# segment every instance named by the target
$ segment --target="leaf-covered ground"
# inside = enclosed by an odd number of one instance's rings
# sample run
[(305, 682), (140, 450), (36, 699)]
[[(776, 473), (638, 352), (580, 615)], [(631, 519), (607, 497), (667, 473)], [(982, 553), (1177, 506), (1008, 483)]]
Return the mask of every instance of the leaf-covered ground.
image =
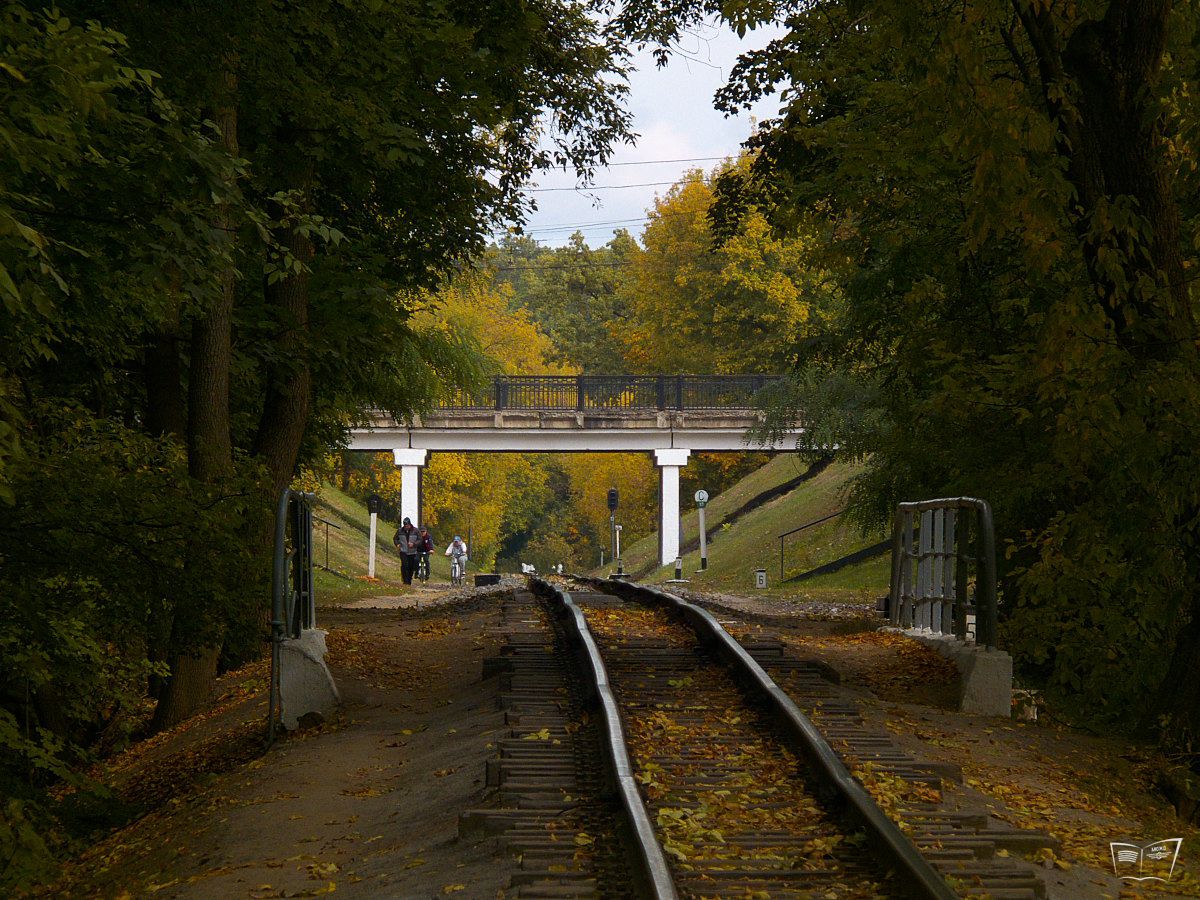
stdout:
[[(1019, 827), (1048, 832), (1063, 843), (1059, 854), (1042, 850), (1033, 858), (1043, 866), (1051, 898), (1182, 896), (1200, 896), (1200, 830), (1180, 821), (1157, 785), (1161, 774), (1171, 763), (1154, 749), (1112, 736), (1087, 734), (1049, 721), (1031, 722), (962, 715), (956, 712), (957, 674), (953, 665), (930, 650), (898, 634), (873, 630), (877, 622), (809, 621), (801, 608), (793, 624), (741, 625), (742, 633), (777, 633), (797, 655), (819, 659), (837, 670), (857, 701), (866, 721), (886, 727), (914, 757), (959, 765), (965, 778), (962, 785), (943, 780), (943, 801), (960, 807), (985, 808), (998, 818)], [(1184, 842), (1171, 883), (1140, 887), (1118, 881), (1113, 874), (1109, 843), (1123, 840), (1140, 846), (1167, 837), (1182, 837)], [(874, 772), (856, 773), (884, 806), (903, 806), (902, 787)], [(751, 597), (739, 604), (740, 612), (779, 613), (779, 607)]]
[[(458, 812), (481, 803), (484, 766), (503, 727), (494, 706), (495, 682), (479, 683), (479, 667), (496, 620), (486, 609), (452, 614), (441, 611), (357, 610), (324, 614), (332, 660), (347, 705), (343, 719), (284, 740), (268, 755), (261, 754), (267, 672), (261, 662), (225, 677), (208, 712), (110, 759), (95, 771), (138, 818), (79, 852), (60, 882), (40, 892), (53, 897), (297, 897), (336, 893), (342, 896), (498, 896), (515, 863), (488, 846), (457, 841)], [(837, 667), (868, 720), (888, 729), (913, 756), (960, 765), (965, 783), (942, 782), (946, 802), (987, 808), (1012, 824), (1049, 831), (1063, 842), (1061, 853), (1041, 857), (1051, 898), (1140, 897), (1113, 879), (1107, 843), (1123, 839), (1141, 845), (1163, 837), (1185, 838), (1173, 884), (1158, 887), (1157, 895), (1199, 896), (1200, 832), (1179, 822), (1155, 786), (1164, 761), (1152, 749), (1047, 724), (963, 717), (938, 699), (953, 693), (952, 675), (939, 658), (900, 638), (866, 632), (851, 622), (798, 621), (791, 628), (746, 626), (753, 631), (780, 632), (792, 647)], [(898, 786), (864, 771), (860, 775), (883, 800)], [(707, 826), (680, 814), (680, 846), (692, 828)], [(665, 727), (653, 738), (668, 739), (673, 730)]]
[(412, 619), (392, 611), (327, 613), (329, 659), (344, 699), (344, 716), (321, 727), (283, 738), (270, 753), (263, 754), (266, 673), (255, 668), (222, 680), (223, 698), (208, 712), (171, 733), (141, 743), (107, 765), (109, 782), (149, 811), (80, 853), (44, 896), (101, 897), (296, 897), (332, 894), (355, 897), (465, 895), (494, 897), (508, 880), (513, 862), (496, 858), (493, 844), (458, 841), (457, 818), (462, 809), (480, 805), (485, 764), (503, 724), (487, 692), (495, 690), (495, 681), (480, 685), (480, 667), (494, 615), (486, 609), (459, 613), (434, 611)]

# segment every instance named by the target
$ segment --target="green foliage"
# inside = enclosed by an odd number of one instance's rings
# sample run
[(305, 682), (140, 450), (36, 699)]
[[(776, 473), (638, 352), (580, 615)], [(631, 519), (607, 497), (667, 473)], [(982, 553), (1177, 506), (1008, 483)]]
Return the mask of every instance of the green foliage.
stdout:
[[(45, 835), (45, 821), (35, 813), (31, 816), (28, 804), (17, 798), (8, 796), (0, 810), (0, 858), (5, 861), (0, 870), (0, 886), (9, 889), (26, 888), (49, 879), (57, 870), (57, 861)], [(16, 748), (17, 744), (8, 740), (5, 718), (8, 714), (0, 710), (0, 748)]]
[(590, 249), (580, 233), (573, 234), (565, 248), (545, 248), (530, 238), (507, 236), (484, 257), (497, 282), (513, 285), (511, 305), (527, 310), (542, 331), (551, 339), (555, 348), (555, 360), (587, 374), (614, 374), (626, 371), (623, 331), (628, 307), (621, 290), (629, 264), (641, 251), (631, 235), (622, 230), (603, 247)]
[[(46, 436), (35, 439), (9, 472), (17, 500), (0, 522), (0, 615), (6, 624), (0, 639), (0, 750), (0, 794), (26, 797), (26, 810), (48, 810), (42, 789), (61, 780), (87, 787), (73, 772), (91, 753), (119, 747), (143, 722), (149, 675), (162, 674), (161, 660), (171, 653), (186, 652), (228, 628), (234, 636), (258, 633), (269, 564), (259, 544), (245, 541), (245, 535), (266, 527), (264, 494), (258, 469), (247, 464), (244, 474), (216, 488), (190, 480), (180, 448), (74, 411), (45, 415)], [(40, 849), (21, 837), (22, 852), (36, 862)], [(9, 822), (22, 835), (26, 826)]]
[(36, 13), (21, 3), (5, 2), (0, 9), (0, 134), (6, 151), (0, 155), (0, 359), (0, 501), (13, 499), (4, 471), (19, 446), (26, 398), (36, 391), (28, 381), (38, 371), (69, 397), (85, 393), (112, 404), (117, 381), (111, 368), (136, 350), (139, 331), (167, 316), (163, 286), (172, 280), (193, 303), (207, 300), (203, 272), (225, 254), (225, 238), (208, 227), (213, 204), (230, 198), (225, 185), (235, 163), (217, 153), (198, 127), (188, 126), (154, 86), (153, 73), (129, 66), (123, 58), (126, 44), (122, 35), (94, 23), (76, 24), (52, 8)]
[[(729, 109), (779, 88), (787, 104), (752, 142), (757, 152), (750, 170), (722, 180), (715, 218), (726, 236), (756, 207), (784, 233), (825, 221), (823, 238), (807, 247), (807, 260), (835, 276), (846, 302), (798, 356), (803, 373), (780, 396), (783, 410), (827, 417), (820, 431), (869, 461), (853, 495), (861, 518), (882, 523), (897, 500), (970, 493), (992, 501), (1002, 548), (1005, 634), (1021, 668), (1082, 721), (1126, 724), (1166, 710), (1176, 737), (1197, 734), (1195, 676), (1200, 649), (1180, 626), (1196, 620), (1200, 463), (1189, 445), (1200, 424), (1194, 297), (1186, 272), (1194, 263), (1196, 7), (1188, 4), (1143, 17), (1123, 1), (1068, 6), (979, 0), (954, 9), (898, 0), (868, 5), (825, 1), (787, 9), (787, 36), (742, 60), (718, 101)], [(631, 1), (621, 15), (628, 32), (666, 44), (691, 22), (716, 12), (743, 29), (773, 18), (783, 4), (682, 3), (671, 8)]]
[[(0, 671), (0, 792), (20, 791), (27, 805), (9, 810), (2, 853), (17, 840), (33, 869), (41, 856), (21, 823), (46, 824), (38, 809), (51, 782), (66, 778), (91, 751), (115, 747), (136, 724), (161, 675), (183, 655), (223, 646), (227, 664), (262, 646), (266, 517), (274, 508), (262, 478), (285, 484), (300, 462), (318, 462), (368, 407), (406, 416), (481, 375), (476, 347), (453, 336), (412, 328), (422, 293), (478, 253), (496, 224), (520, 219), (531, 202), (522, 187), (536, 169), (570, 165), (586, 177), (629, 132), (622, 97), (623, 50), (577, 2), (558, 0), (518, 8), (509, 3), (238, 0), (71, 2), (50, 7), (0, 0), (0, 420), (0, 550)], [(191, 690), (174, 693), (200, 696), (211, 673), (201, 666)], [(186, 701), (164, 704), (172, 716), (186, 714)]]

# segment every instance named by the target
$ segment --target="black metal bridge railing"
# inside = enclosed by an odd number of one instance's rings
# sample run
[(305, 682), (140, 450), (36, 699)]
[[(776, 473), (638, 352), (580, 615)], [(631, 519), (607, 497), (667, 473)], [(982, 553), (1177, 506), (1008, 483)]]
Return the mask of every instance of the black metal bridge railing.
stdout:
[(490, 391), (459, 394), (445, 399), (438, 406), (443, 409), (546, 410), (703, 410), (755, 408), (754, 397), (763, 387), (778, 380), (780, 376), (760, 375), (655, 375), (635, 376), (586, 375), (570, 376), (534, 375), (530, 376), (495, 376)]

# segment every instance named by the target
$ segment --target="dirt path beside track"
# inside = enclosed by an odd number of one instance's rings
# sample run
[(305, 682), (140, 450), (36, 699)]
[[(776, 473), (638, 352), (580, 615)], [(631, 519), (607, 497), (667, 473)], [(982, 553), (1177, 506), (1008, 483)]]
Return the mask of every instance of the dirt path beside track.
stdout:
[[(100, 840), (67, 866), (61, 882), (40, 892), (43, 896), (112, 897), (265, 898), (336, 894), (353, 897), (501, 897), (517, 864), (490, 840), (460, 841), (456, 822), (462, 810), (487, 804), (484, 769), (504, 728), (496, 703), (498, 679), (481, 680), (482, 659), (495, 651), (496, 595), (433, 593), (416, 608), (346, 608), (319, 612), (345, 707), (338, 721), (282, 739), (269, 754), (260, 752), (266, 679), (260, 663), (225, 678), (214, 710), (175, 731), (144, 742), (108, 762), (106, 778), (118, 795), (152, 807), (144, 816)], [(887, 727), (913, 755), (961, 767), (965, 783), (946, 785), (949, 793), (1023, 827), (1044, 829), (1062, 838), (1063, 852), (1041, 858), (1052, 898), (1139, 896), (1116, 882), (1106, 862), (1109, 840), (1149, 841), (1181, 835), (1185, 841), (1175, 879), (1167, 890), (1178, 896), (1199, 896), (1200, 831), (1179, 823), (1152, 785), (1159, 760), (1152, 750), (1055, 726), (964, 716), (948, 708), (953, 676), (939, 659), (903, 639), (867, 630), (870, 621), (823, 608), (709, 598), (732, 628), (776, 633), (793, 652), (821, 660), (838, 671), (868, 720)]]

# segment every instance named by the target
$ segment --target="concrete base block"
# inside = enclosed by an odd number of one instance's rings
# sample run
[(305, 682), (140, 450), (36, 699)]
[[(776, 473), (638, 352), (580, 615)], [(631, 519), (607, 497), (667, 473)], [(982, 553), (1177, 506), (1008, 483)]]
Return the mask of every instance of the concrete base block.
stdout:
[(953, 661), (960, 672), (959, 710), (966, 713), (1007, 718), (1011, 716), (1013, 683), (1011, 658), (1006, 652), (979, 646), (973, 643), (960, 641), (955, 637), (916, 630), (888, 629), (899, 631)]
[(310, 721), (316, 716), (325, 721), (332, 717), (341, 701), (335, 682), (324, 660), (326, 654), (325, 631), (318, 629), (305, 629), (299, 638), (284, 640), (280, 646), (280, 683), (281, 723), (287, 731), (297, 730), (301, 718)]

